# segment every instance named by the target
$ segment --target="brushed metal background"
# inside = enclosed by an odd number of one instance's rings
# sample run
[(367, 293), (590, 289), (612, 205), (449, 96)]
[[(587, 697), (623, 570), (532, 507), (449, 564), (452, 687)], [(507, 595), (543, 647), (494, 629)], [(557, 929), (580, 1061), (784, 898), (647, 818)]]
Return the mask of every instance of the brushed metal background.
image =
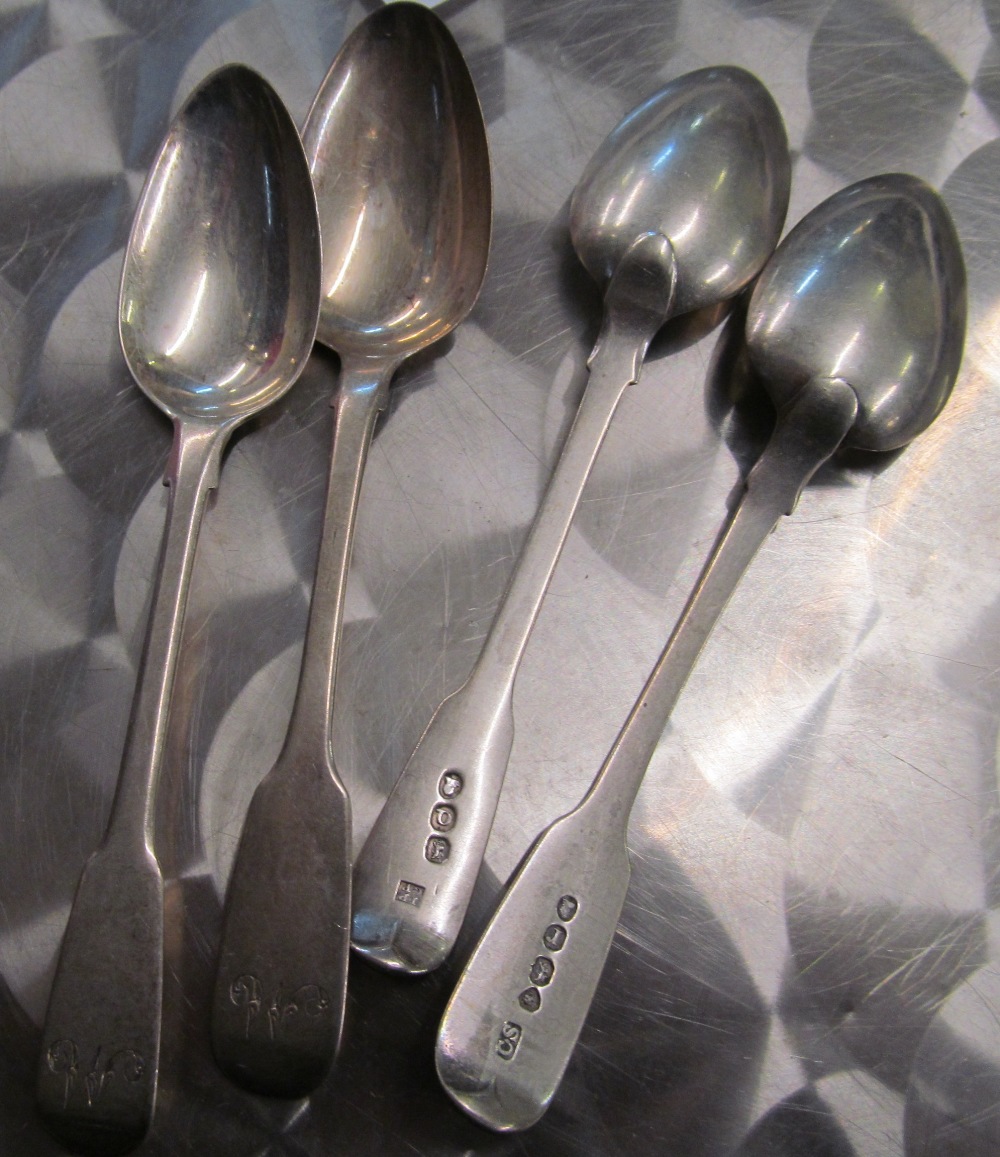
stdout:
[[(337, 361), (318, 351), (299, 386), (236, 439), (203, 530), (182, 651), (156, 845), (168, 886), (164, 1040), (157, 1121), (142, 1154), (250, 1157), (669, 1154), (715, 1157), (977, 1157), (1000, 1152), (1000, 842), (996, 760), (1000, 683), (1000, 1), (973, 0), (446, 0), (437, 7), (465, 51), (485, 108), (495, 169), (496, 227), (490, 269), (478, 307), (453, 337), (402, 369), (374, 442), (361, 502), (336, 714), (338, 764), (353, 794), (356, 848), (438, 701), (463, 680), (479, 648), (581, 391), (600, 302), (567, 241), (567, 199), (589, 156), (624, 112), (667, 79), (704, 64), (740, 63), (769, 85), (785, 116), (795, 159), (790, 223), (839, 186), (880, 171), (910, 170), (942, 189), (964, 242), (972, 296), (966, 361), (953, 399), (935, 426), (906, 452), (873, 462), (857, 457), (824, 469), (763, 550), (705, 652), (652, 764), (631, 824), (634, 881), (602, 983), (564, 1084), (544, 1121), (522, 1137), (494, 1137), (464, 1118), (435, 1085), (433, 1037), (456, 967), (408, 983), (353, 962), (341, 1064), (316, 1097), (289, 1105), (243, 1094), (216, 1073), (208, 1047), (207, 1007), (225, 880), (249, 794), (277, 753), (289, 713), (317, 542)], [(163, 512), (168, 426), (133, 385), (116, 345), (116, 288), (134, 201), (172, 113), (199, 80), (226, 61), (246, 61), (270, 78), (299, 122), (343, 36), (373, 5), (334, 0), (2, 0), (0, 25), (0, 1147), (15, 1157), (58, 1154), (31, 1110), (33, 1071), (56, 952), (81, 864), (101, 837), (113, 794)], [(669, 631), (738, 481), (765, 440), (772, 414), (742, 365), (738, 319), (662, 336), (610, 432), (516, 685), (517, 744), (459, 962), (507, 876), (540, 827), (576, 801), (594, 774)]]

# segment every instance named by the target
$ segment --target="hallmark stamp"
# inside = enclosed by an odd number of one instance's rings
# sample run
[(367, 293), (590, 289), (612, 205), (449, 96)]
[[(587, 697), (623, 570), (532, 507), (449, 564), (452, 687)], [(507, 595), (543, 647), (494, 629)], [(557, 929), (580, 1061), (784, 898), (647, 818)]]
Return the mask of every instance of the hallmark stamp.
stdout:
[(577, 899), (573, 896), (568, 894), (561, 897), (557, 903), (556, 909), (559, 919), (564, 922), (568, 922), (572, 920), (577, 913), (579, 905)]
[(516, 1052), (522, 1036), (522, 1028), (513, 1021), (506, 1021), (501, 1028), (499, 1037), (496, 1044), (496, 1054), (505, 1060), (512, 1060)]
[(456, 813), (455, 808), (447, 804), (438, 804), (433, 810), (431, 816), (431, 823), (434, 828), (439, 831), (444, 832), (450, 831), (454, 826), (456, 821)]
[(540, 956), (536, 958), (529, 971), (529, 976), (533, 984), (540, 986), (547, 986), (551, 981), (555, 971), (555, 967), (553, 961), (549, 958), (544, 956)]
[(462, 776), (457, 771), (447, 771), (442, 776), (439, 782), (438, 789), (439, 795), (443, 798), (448, 800), (453, 799), (459, 795), (463, 789), (464, 783)]
[(543, 942), (546, 948), (552, 951), (560, 951), (565, 944), (567, 936), (567, 932), (566, 928), (559, 924), (552, 924), (547, 927), (543, 936)]
[(518, 1002), (521, 1007), (527, 1011), (533, 1013), (538, 1011), (541, 1006), (541, 995), (538, 989), (533, 986), (522, 991), (518, 998)]
[(441, 836), (431, 836), (427, 841), (425, 848), (425, 857), (430, 863), (441, 864), (446, 862), (450, 855), (450, 842), (445, 838)]
[(395, 900), (402, 903), (408, 904), (414, 907), (419, 907), (425, 891), (424, 887), (418, 884), (403, 880), (400, 880), (395, 894)]

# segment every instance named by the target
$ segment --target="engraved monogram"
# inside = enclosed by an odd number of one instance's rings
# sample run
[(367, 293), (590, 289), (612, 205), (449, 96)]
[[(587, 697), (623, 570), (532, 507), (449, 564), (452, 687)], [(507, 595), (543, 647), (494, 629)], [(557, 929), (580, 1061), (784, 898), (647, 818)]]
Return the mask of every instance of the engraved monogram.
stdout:
[(84, 1096), (88, 1107), (92, 1107), (101, 1097), (109, 1083), (117, 1076), (128, 1083), (135, 1083), (141, 1080), (145, 1072), (145, 1060), (136, 1050), (129, 1048), (118, 1049), (107, 1054), (103, 1045), (98, 1045), (88, 1069), (81, 1074), (78, 1046), (71, 1039), (61, 1039), (52, 1043), (46, 1053), (46, 1065), (53, 1075), (63, 1077), (64, 1084), (63, 1103), (64, 1110), (68, 1105), (82, 1074)]
[(262, 983), (259, 978), (251, 974), (243, 974), (231, 983), (229, 993), (231, 1003), (245, 1012), (245, 1038), (249, 1040), (255, 1024), (262, 1012), (266, 1014), (267, 1032), (269, 1039), (273, 1040), (294, 1024), (297, 1017), (318, 1019), (330, 1010), (331, 1002), (322, 986), (312, 984), (301, 986), (285, 997), (280, 983), (268, 999), (264, 1000)]

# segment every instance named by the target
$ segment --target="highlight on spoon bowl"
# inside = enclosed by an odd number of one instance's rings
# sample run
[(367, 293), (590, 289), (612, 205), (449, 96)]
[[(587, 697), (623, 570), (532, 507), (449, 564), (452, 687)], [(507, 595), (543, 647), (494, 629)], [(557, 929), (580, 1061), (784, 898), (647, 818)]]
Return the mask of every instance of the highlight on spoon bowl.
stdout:
[(792, 513), (804, 484), (842, 445), (875, 450), (896, 450), (934, 421), (952, 388), (961, 362), (966, 312), (965, 272), (957, 235), (939, 195), (918, 179), (896, 174), (862, 181), (815, 208), (779, 246), (754, 291), (746, 330), (751, 359), (768, 384), (778, 408), (778, 420), (768, 445), (746, 479), (744, 495), (730, 514), (659, 659), (584, 800), (542, 832), (522, 862), (458, 980), (439, 1027), (435, 1059), (439, 1078), (452, 1100), (477, 1121), (499, 1132), (527, 1129), (540, 1119), (555, 1095), (594, 997), (628, 889), (630, 866), (626, 842), (630, 810), (668, 718), (709, 635), (743, 574), (780, 517)]
[(49, 1001), (37, 1074), (37, 1107), (50, 1132), (74, 1151), (106, 1155), (126, 1152), (142, 1140), (152, 1119), (158, 1077), (163, 960), (163, 881), (153, 848), (155, 806), (185, 605), (199, 528), (208, 492), (216, 485), (223, 449), (234, 427), (283, 394), (297, 378), (311, 351), (317, 321), (320, 260), (318, 222), (308, 169), (295, 126), (271, 86), (244, 66), (229, 66), (213, 74), (189, 97), (167, 134), (141, 195), (127, 249), (121, 283), (119, 325), (123, 353), (140, 388), (174, 423), (174, 442), (165, 480), (170, 486), (169, 508), (144, 648), (111, 816), (102, 844), (86, 863), (74, 898)]

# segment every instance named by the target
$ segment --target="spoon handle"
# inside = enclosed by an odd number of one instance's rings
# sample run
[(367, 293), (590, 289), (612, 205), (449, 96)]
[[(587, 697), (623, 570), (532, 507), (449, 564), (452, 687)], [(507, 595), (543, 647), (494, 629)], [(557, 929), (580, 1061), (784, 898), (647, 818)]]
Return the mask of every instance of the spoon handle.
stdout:
[(623, 392), (637, 379), (649, 343), (669, 314), (675, 286), (675, 267), (669, 241), (660, 234), (642, 234), (625, 253), (605, 294), (605, 321), (591, 360), (590, 380), (518, 564), (475, 667), (467, 683), (439, 706), (391, 793), (364, 846), (355, 867), (352, 945), (360, 954), (389, 969), (417, 974), (439, 967), (451, 950), (462, 924), (485, 851), (513, 742), (512, 688), (517, 669), (592, 466)]
[(630, 872), (626, 841), (629, 816), (636, 793), (674, 705), (707, 638), (739, 580), (780, 516), (792, 512), (803, 486), (837, 448), (855, 420), (858, 402), (853, 390), (840, 380), (813, 380), (782, 414), (767, 448), (747, 479), (745, 495), (725, 526), (667, 644), (582, 804), (547, 828), (526, 855), (460, 977), (440, 1025), (436, 1054), (438, 1074), (448, 1093), (470, 1116), (498, 1131), (526, 1129), (541, 1117), (558, 1087), (593, 998), (625, 899)]
[(345, 364), (335, 402), (336, 414), (322, 533), (298, 687), (286, 740), (276, 764), (258, 786), (251, 801), (230, 878), (212, 1011), (212, 1041), (217, 1063), (230, 1078), (255, 1091), (271, 1096), (302, 1097), (321, 1082), (335, 1058), (343, 1023), (348, 959), (351, 886), (351, 819), (349, 798), (335, 766), (330, 737), (338, 655), (355, 517), (365, 463), (377, 415), (385, 405), (394, 364), (373, 361), (360, 367)]
[(77, 1150), (104, 1154), (124, 1151), (140, 1141), (151, 1121), (157, 1080), (162, 988), (163, 884), (153, 849), (153, 805), (160, 772), (179, 642), (198, 533), (208, 492), (215, 487), (223, 448), (234, 423), (213, 427), (187, 422), (177, 425), (167, 479), (170, 489), (168, 516), (138, 680), (111, 817), (102, 844), (89, 859), (80, 878), (63, 942), (48, 1006), (37, 1078), (37, 1104), (52, 1134)]

